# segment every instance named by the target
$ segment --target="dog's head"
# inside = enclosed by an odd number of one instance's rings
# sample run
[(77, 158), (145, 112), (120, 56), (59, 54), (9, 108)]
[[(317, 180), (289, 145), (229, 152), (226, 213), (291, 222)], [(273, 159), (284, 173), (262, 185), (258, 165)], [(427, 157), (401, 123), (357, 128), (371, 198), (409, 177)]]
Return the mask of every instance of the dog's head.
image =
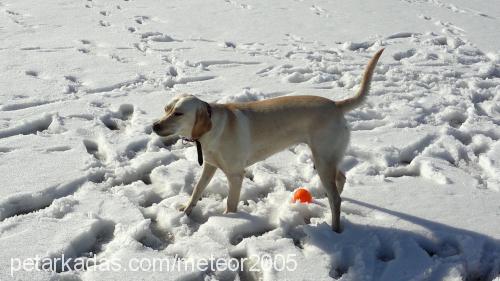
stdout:
[(191, 139), (196, 140), (198, 139), (212, 128), (211, 115), (211, 109), (209, 104), (192, 95), (187, 95), (183, 94), (176, 97), (165, 106), (165, 115), (153, 124), (153, 129), (155, 133), (161, 136), (172, 136), (176, 135), (185, 137)]

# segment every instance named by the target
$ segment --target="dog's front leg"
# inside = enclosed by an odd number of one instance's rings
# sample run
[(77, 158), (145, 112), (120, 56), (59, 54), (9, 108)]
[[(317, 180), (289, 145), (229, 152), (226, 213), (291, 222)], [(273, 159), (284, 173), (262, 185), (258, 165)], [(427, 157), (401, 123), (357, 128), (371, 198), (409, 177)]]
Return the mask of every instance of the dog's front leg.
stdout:
[(193, 191), (190, 199), (187, 205), (184, 206), (180, 208), (180, 211), (184, 211), (188, 216), (190, 214), (193, 208), (196, 204), (200, 198), (204, 190), (209, 183), (213, 176), (217, 168), (205, 162), (203, 167), (202, 174)]
[(239, 201), (240, 193), (242, 186), (243, 176), (244, 172), (240, 172), (242, 173), (236, 173), (226, 174), (228, 181), (229, 185), (229, 189), (227, 201), (227, 205), (226, 209), (224, 213), (225, 214), (232, 212), (236, 212)]

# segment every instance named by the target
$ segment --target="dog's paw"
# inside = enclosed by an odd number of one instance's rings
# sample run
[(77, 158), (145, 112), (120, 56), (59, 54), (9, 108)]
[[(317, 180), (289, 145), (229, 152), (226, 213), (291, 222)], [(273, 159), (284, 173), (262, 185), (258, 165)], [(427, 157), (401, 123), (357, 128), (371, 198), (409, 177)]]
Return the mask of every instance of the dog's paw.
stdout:
[(342, 229), (340, 225), (341, 224), (335, 224), (337, 225), (332, 225), (332, 231), (333, 231), (339, 234), (342, 233)]
[(222, 213), (225, 214), (235, 213), (238, 211), (236, 209), (232, 209), (226, 208), (224, 212)]
[(180, 207), (179, 210), (179, 211), (183, 212), (187, 215), (189, 216), (193, 208), (193, 206), (188, 205), (184, 205)]

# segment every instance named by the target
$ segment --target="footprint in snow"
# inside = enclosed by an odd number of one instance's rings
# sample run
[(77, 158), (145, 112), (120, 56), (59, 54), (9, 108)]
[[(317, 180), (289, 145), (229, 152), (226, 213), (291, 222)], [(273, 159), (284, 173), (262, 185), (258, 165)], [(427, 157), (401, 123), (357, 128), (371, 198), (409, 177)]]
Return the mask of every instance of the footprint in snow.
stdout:
[(36, 71), (32, 70), (29, 70), (25, 71), (25, 73), (27, 76), (38, 77), (39, 73)]
[(108, 129), (113, 130), (117, 130), (122, 129), (126, 126), (125, 122), (128, 121), (134, 112), (134, 108), (133, 105), (129, 104), (123, 104), (119, 107), (118, 111), (109, 113), (105, 115), (100, 118), (103, 123)]
[(99, 25), (103, 27), (107, 27), (111, 26), (111, 23), (107, 21), (103, 20), (100, 20), (99, 23)]
[[(103, 251), (105, 245), (113, 240), (114, 236), (115, 223), (104, 220), (93, 225), (89, 235), (93, 236), (92, 239), (85, 235), (77, 238), (73, 241), (70, 241), (70, 245), (68, 247), (72, 250), (67, 253), (73, 253), (73, 255), (64, 257), (68, 260), (67, 258), (73, 258), (67, 263), (63, 264), (61, 257), (54, 258), (51, 270), (58, 273), (76, 270), (87, 270), (87, 266), (92, 266), (97, 264), (95, 260), (92, 259), (94, 255), (96, 256)], [(74, 262), (75, 260), (79, 260), (82, 258), (89, 258), (84, 265), (86, 267), (81, 268), (82, 263)], [(76, 249), (71, 245), (80, 245)]]
[(65, 79), (68, 83), (68, 85), (66, 85), (65, 92), (63, 93), (68, 94), (73, 94), (78, 92), (78, 88), (81, 84), (81, 83), (77, 78), (77, 77), (71, 75), (67, 75), (63, 77), (65, 78)]
[(151, 218), (151, 222), (149, 226), (149, 231), (147, 231), (141, 236), (143, 237), (138, 237), (137, 241), (146, 247), (154, 250), (159, 251), (164, 249), (170, 244), (174, 241), (174, 235), (170, 232), (163, 229), (158, 225), (156, 218)]
[(151, 17), (145, 16), (135, 16), (135, 18), (134, 18), (136, 23), (141, 24), (141, 25), (146, 23), (150, 18)]
[(128, 159), (132, 159), (142, 152), (144, 152), (146, 149), (150, 139), (148, 138), (144, 138), (130, 143), (126, 146), (125, 151)]
[(84, 54), (89, 54), (90, 52), (91, 51), (87, 48), (79, 48), (78, 51)]
[(91, 154), (93, 156), (97, 159), (101, 161), (103, 161), (105, 160), (105, 156), (100, 151), (98, 143), (92, 140), (86, 139), (82, 141), (86, 149), (87, 153)]
[(409, 58), (415, 55), (416, 54), (416, 50), (414, 49), (408, 49), (408, 50), (400, 52), (395, 53), (393, 56), (394, 60), (399, 61)]

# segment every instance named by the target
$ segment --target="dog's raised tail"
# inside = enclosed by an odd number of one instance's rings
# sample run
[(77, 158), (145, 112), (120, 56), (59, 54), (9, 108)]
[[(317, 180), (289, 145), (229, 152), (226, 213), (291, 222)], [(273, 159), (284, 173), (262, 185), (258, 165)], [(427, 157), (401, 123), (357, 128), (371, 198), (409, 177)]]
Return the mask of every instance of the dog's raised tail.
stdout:
[(348, 111), (353, 109), (360, 105), (365, 99), (369, 91), (371, 81), (373, 72), (380, 57), (384, 49), (380, 49), (373, 57), (369, 62), (366, 68), (362, 79), (361, 86), (359, 90), (355, 96), (344, 100), (335, 102), (336, 106), (344, 111)]

